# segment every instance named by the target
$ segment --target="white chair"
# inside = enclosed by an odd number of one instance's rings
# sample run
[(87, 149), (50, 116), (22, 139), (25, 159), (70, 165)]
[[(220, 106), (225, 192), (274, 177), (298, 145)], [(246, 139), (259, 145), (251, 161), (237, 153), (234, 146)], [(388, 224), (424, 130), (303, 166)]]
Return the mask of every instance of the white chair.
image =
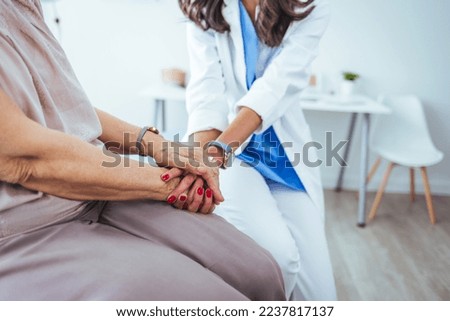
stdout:
[(431, 223), (435, 225), (436, 219), (432, 202), (431, 192), (427, 172), (427, 167), (437, 164), (443, 159), (443, 153), (436, 148), (431, 139), (428, 129), (425, 116), (421, 102), (417, 97), (413, 96), (381, 96), (378, 101), (391, 108), (392, 113), (388, 115), (379, 116), (374, 125), (371, 142), (371, 150), (380, 156), (371, 169), (367, 180), (370, 181), (381, 163), (381, 158), (390, 162), (380, 185), (373, 205), (369, 215), (369, 220), (373, 220), (375, 217), (388, 181), (390, 175), (394, 167), (398, 165), (404, 166), (410, 168), (410, 193), (411, 201), (415, 201), (415, 185), (414, 176), (416, 168), (420, 168), (423, 181), (428, 212)]

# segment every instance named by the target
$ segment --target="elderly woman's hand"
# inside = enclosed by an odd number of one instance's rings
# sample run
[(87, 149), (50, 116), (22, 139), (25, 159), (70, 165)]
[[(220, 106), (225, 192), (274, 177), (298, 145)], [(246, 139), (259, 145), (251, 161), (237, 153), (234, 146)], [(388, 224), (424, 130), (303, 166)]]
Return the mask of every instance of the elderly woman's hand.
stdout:
[[(214, 211), (215, 207), (214, 197), (211, 189), (206, 186), (206, 182), (200, 177), (196, 177), (195, 175), (191, 174), (187, 174), (181, 181), (179, 185), (173, 192), (172, 198), (167, 201), (175, 207), (179, 209), (187, 210), (194, 213), (210, 214)], [(183, 190), (184, 186), (182, 185), (186, 182), (187, 184), (191, 183), (190, 189)], [(181, 190), (182, 192), (177, 198), (175, 197)]]
[[(202, 184), (208, 186), (205, 194), (212, 193), (212, 198), (215, 204), (218, 204), (224, 200), (219, 187), (219, 169), (216, 163), (209, 161), (208, 156), (201, 148), (182, 145), (178, 143), (170, 143), (153, 153), (153, 157), (159, 166), (168, 167), (172, 168), (167, 172), (160, 176), (163, 181), (167, 182), (175, 178), (183, 177), (180, 184), (175, 190), (172, 196), (176, 196), (179, 192), (183, 193), (187, 190), (186, 185), (190, 184), (193, 185), (198, 177), (202, 179)], [(170, 195), (168, 201), (177, 201), (178, 199), (174, 200)], [(200, 184), (199, 180), (196, 186)], [(188, 196), (186, 192), (184, 196)], [(195, 208), (194, 204), (191, 208)]]

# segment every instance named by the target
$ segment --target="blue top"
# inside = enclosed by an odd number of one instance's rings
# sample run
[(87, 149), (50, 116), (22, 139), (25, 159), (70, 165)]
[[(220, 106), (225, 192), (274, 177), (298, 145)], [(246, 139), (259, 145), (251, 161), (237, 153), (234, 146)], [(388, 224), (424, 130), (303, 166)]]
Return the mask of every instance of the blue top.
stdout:
[[(272, 126), (263, 133), (258, 135), (253, 135), (247, 146), (238, 158), (253, 167), (267, 179), (280, 183), (295, 190), (306, 191), (301, 181), (286, 154), (284, 148), (280, 142)], [(245, 58), (247, 87), (249, 90), (257, 78), (258, 61), (260, 57), (260, 44), (258, 36), (252, 21), (246, 9), (240, 0), (240, 16)]]

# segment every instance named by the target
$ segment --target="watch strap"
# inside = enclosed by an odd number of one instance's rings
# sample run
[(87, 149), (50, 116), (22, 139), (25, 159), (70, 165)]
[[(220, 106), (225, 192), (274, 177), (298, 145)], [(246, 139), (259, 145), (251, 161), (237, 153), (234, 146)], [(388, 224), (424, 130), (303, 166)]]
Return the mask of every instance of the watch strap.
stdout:
[(224, 152), (229, 154), (232, 153), (232, 148), (228, 145), (220, 141), (216, 140), (215, 141), (211, 141), (205, 146), (208, 148), (212, 146), (217, 147), (223, 150)]
[(157, 135), (159, 135), (160, 132), (159, 131), (156, 127), (150, 126), (146, 126), (141, 129), (141, 130), (136, 141), (136, 147), (140, 156), (146, 156), (142, 150), (142, 142), (143, 138), (148, 131), (155, 133)]

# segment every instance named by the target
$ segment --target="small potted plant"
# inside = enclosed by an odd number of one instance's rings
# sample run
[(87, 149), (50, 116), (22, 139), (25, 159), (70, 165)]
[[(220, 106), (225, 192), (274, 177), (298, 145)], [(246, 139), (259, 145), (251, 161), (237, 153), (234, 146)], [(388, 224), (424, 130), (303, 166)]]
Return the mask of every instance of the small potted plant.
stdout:
[(354, 89), (356, 81), (360, 78), (360, 75), (352, 72), (344, 72), (343, 75), (343, 79), (341, 85), (341, 90), (340, 92), (342, 96), (347, 97), (352, 96), (350, 95), (354, 94)]

